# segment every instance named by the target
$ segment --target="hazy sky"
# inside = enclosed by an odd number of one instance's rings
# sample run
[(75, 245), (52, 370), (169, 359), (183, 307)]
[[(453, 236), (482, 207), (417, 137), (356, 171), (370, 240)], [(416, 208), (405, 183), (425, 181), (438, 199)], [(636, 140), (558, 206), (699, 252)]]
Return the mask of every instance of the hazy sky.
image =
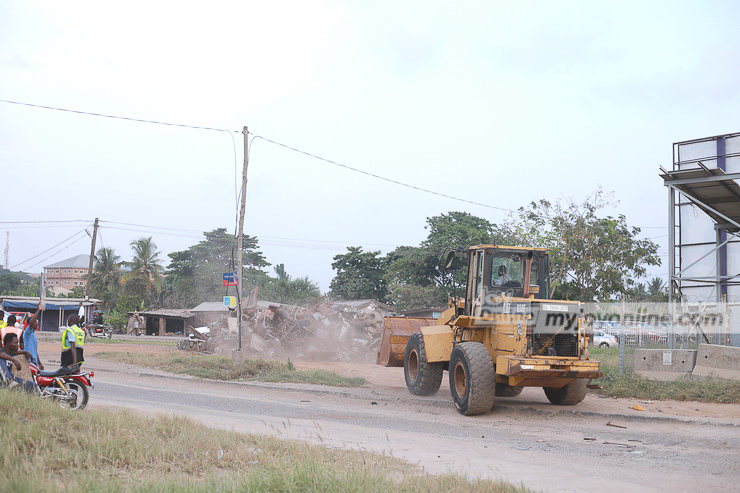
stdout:
[[(610, 213), (621, 214), (660, 244), (666, 261), (667, 192), (658, 176), (659, 166), (670, 167), (672, 142), (740, 131), (740, 3), (732, 1), (669, 2), (498, 2), (300, 1), (284, 2), (81, 2), (33, 1), (0, 3), (0, 99), (143, 119), (240, 131), (246, 124), (253, 133), (352, 167), (420, 187), (505, 209), (515, 209), (539, 198), (580, 200), (600, 186), (621, 201)], [(0, 234), (10, 231), (9, 267), (38, 273), (46, 265), (90, 250), (89, 236), (79, 233), (97, 217), (103, 221), (98, 245), (112, 247), (128, 261), (131, 240), (151, 235), (164, 256), (199, 242), (201, 232), (224, 226), (234, 232), (236, 215), (235, 178), (240, 181), (243, 143), (241, 134), (145, 124), (0, 103), (0, 163), (4, 198), (0, 207)], [(387, 252), (400, 245), (416, 245), (426, 237), (425, 218), (458, 209), (500, 223), (507, 212), (451, 200), (381, 181), (256, 139), (251, 147), (245, 231), (258, 237), (269, 262), (284, 263), (291, 276), (308, 276), (326, 290), (333, 276), (332, 257), (351, 245)], [(668, 274), (665, 263), (650, 274)], [(32, 223), (74, 220), (78, 223)]]

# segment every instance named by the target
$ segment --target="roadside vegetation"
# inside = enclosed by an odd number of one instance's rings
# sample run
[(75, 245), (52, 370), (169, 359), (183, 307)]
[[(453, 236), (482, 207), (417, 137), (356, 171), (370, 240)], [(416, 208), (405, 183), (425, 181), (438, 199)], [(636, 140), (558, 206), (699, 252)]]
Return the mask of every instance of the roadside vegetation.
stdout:
[(650, 400), (667, 400), (694, 401), (716, 403), (740, 403), (740, 382), (710, 378), (695, 378), (687, 377), (669, 382), (656, 381), (647, 379), (633, 372), (634, 348), (625, 349), (625, 374), (619, 374), (619, 348), (592, 348), (591, 357), (600, 361), (604, 377), (593, 382), (602, 385), (603, 389), (596, 392), (612, 397), (623, 397)]
[(50, 402), (17, 392), (0, 390), (0, 437), (4, 443), (0, 450), (0, 481), (4, 491), (133, 492), (181, 492), (235, 491), (254, 492), (355, 492), (378, 491), (419, 492), (525, 492), (529, 490), (506, 483), (474, 480), (460, 476), (432, 476), (424, 473), (419, 467), (389, 456), (361, 451), (350, 451), (208, 428), (189, 419), (163, 416), (143, 417), (127, 411), (87, 410), (82, 414), (64, 410)]
[(186, 374), (201, 378), (230, 381), (243, 380), (256, 380), (266, 382), (286, 382), (316, 384), (341, 387), (358, 387), (366, 383), (365, 379), (344, 377), (333, 372), (322, 370), (297, 370), (290, 360), (286, 362), (259, 359), (249, 360), (236, 364), (226, 357), (214, 355), (174, 354), (156, 355), (125, 352), (103, 352), (95, 354), (96, 358), (150, 368), (177, 374)]

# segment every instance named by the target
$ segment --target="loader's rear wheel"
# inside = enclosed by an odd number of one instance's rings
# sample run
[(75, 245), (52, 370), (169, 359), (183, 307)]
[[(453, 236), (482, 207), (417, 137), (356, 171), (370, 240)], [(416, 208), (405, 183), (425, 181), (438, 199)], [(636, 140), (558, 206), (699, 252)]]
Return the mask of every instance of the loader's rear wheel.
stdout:
[(422, 396), (431, 395), (437, 392), (440, 387), (443, 375), (444, 367), (444, 363), (429, 363), (427, 360), (423, 335), (420, 333), (415, 333), (410, 336), (405, 352), (404, 361), (404, 374), (407, 387), (411, 394)]
[(475, 415), (487, 413), (493, 406), (495, 391), (495, 373), (493, 364), (489, 353), (482, 343), (475, 342), (467, 342), (456, 344), (450, 356), (449, 369), (449, 379), (452, 398), (459, 412), (464, 415)]
[(506, 384), (500, 383), (496, 383), (495, 390), (495, 395), (498, 397), (515, 397), (522, 393), (523, 387), (519, 386), (511, 386)]
[(583, 401), (587, 392), (587, 379), (577, 379), (562, 388), (543, 387), (545, 393), (548, 399), (552, 404), (559, 405), (575, 405)]

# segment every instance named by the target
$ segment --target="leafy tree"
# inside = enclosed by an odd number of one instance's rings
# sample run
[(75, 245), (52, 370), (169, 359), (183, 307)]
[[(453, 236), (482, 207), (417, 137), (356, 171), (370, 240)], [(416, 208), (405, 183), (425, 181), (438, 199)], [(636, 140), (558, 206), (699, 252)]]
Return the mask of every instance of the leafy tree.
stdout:
[(394, 307), (400, 312), (422, 308), (435, 307), (443, 308), (447, 307), (448, 299), (448, 294), (445, 289), (439, 286), (421, 286), (410, 284), (403, 284), (395, 282), (389, 285), (390, 298), (393, 302)]
[(159, 258), (160, 253), (157, 249), (151, 237), (145, 238), (143, 237), (131, 242), (131, 246), (134, 253), (133, 259), (130, 263), (131, 270), (122, 276), (122, 282), (127, 283), (133, 280), (137, 280), (144, 283), (147, 292), (153, 289), (159, 289), (161, 285), (161, 275), (164, 269)]
[[(205, 239), (186, 250), (169, 254), (171, 260), (168, 270), (167, 290), (176, 290), (193, 305), (206, 301), (212, 301), (225, 293), (226, 289), (222, 284), (222, 273), (235, 271), (236, 253), (236, 238), (224, 228), (219, 228), (209, 232), (204, 232)], [(263, 286), (269, 281), (266, 273), (261, 269), (270, 265), (258, 249), (258, 239), (246, 234), (243, 238), (243, 291), (247, 292), (258, 285)]]
[[(393, 286), (391, 299), (395, 303), (399, 303), (407, 309), (427, 307), (433, 305), (446, 305), (447, 295), (460, 296), (464, 294), (467, 274), (467, 264), (466, 255), (457, 255), (450, 270), (442, 270), (440, 267), (447, 253), (452, 250), (466, 251), (468, 247), (481, 244), (513, 244), (512, 234), (506, 229), (501, 228), (485, 219), (463, 212), (453, 212), (427, 218), (428, 237), (417, 247), (402, 246), (388, 254), (386, 279)], [(428, 288), (425, 293), (432, 296), (425, 304), (416, 287)]]
[(116, 255), (112, 248), (100, 248), (95, 255), (93, 274), (90, 287), (93, 296), (102, 300), (105, 307), (109, 311), (114, 307), (116, 298), (120, 291), (121, 269), (121, 263), (120, 256)]
[(270, 280), (261, 291), (261, 297), (280, 303), (299, 304), (320, 297), (321, 293), (319, 287), (307, 277), (294, 279), (287, 273), (283, 264), (279, 264), (274, 267), (277, 277), (268, 279)]
[(363, 252), (362, 247), (347, 247), (348, 253), (333, 256), (332, 268), (337, 272), (330, 284), (330, 294), (334, 297), (345, 300), (368, 299), (374, 299), (385, 302), (388, 292), (385, 277), (385, 268), (386, 262), (384, 258), (380, 256), (380, 251), (370, 252)]
[(647, 285), (643, 283), (639, 283), (632, 289), (627, 292), (626, 297), (629, 301), (640, 302), (663, 303), (668, 301), (668, 290), (665, 281), (659, 277), (655, 277), (648, 282)]
[(651, 241), (637, 239), (641, 229), (628, 226), (624, 215), (599, 217), (598, 211), (610, 204), (610, 197), (599, 189), (580, 204), (563, 200), (552, 203), (546, 200), (531, 203), (528, 207), (520, 209), (511, 219), (507, 226), (522, 246), (534, 246), (550, 248), (550, 297), (586, 301), (610, 299), (619, 294), (626, 293), (636, 285), (634, 279), (644, 276), (646, 272), (646, 265), (660, 265), (660, 259), (657, 255), (658, 245)]
[(6, 295), (23, 296), (39, 296), (40, 290), (40, 280), (22, 272), (14, 272), (0, 267), (0, 294)]

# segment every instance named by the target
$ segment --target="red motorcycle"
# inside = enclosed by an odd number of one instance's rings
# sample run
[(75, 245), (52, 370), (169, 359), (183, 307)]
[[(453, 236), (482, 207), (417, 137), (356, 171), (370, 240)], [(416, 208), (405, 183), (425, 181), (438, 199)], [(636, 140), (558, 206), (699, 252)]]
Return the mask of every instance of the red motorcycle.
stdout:
[(83, 328), (86, 332), (89, 337), (109, 339), (113, 338), (112, 337), (113, 329), (110, 324), (100, 324), (91, 322), (86, 324), (85, 324)]
[(87, 387), (93, 387), (92, 380), (95, 372), (84, 373), (79, 370), (79, 366), (71, 368), (61, 367), (59, 369), (50, 371), (40, 371), (35, 364), (29, 362), (29, 366), (33, 379), (39, 387), (41, 397), (51, 399), (62, 407), (73, 410), (81, 410), (85, 408), (88, 402), (89, 394)]

